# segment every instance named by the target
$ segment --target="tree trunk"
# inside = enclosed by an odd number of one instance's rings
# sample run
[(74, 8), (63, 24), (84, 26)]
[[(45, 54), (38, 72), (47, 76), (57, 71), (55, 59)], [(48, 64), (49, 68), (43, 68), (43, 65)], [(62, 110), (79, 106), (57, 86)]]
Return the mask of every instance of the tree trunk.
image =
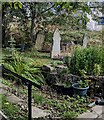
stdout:
[(31, 19), (31, 23), (30, 34), (30, 38), (33, 43), (34, 41), (34, 28), (35, 22), (34, 24), (35, 15), (33, 14)]

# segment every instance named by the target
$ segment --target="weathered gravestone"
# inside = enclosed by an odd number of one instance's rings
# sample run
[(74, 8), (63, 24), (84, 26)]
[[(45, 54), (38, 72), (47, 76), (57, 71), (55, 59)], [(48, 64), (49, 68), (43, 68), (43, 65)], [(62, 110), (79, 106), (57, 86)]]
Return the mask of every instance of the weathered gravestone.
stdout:
[(43, 46), (44, 40), (45, 37), (44, 32), (41, 31), (37, 36), (35, 45), (35, 49), (41, 51)]
[(60, 54), (60, 39), (61, 41), (60, 33), (58, 28), (56, 28), (56, 29), (53, 36), (53, 42), (51, 54), (51, 58), (59, 58)]
[(88, 40), (86, 34), (84, 34), (83, 43), (83, 48), (86, 48), (87, 46)]

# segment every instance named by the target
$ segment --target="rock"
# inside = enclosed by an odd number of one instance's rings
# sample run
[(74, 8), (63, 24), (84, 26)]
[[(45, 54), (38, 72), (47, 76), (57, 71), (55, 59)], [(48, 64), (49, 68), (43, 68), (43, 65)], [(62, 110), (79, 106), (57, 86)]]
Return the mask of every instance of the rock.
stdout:
[(12, 94), (13, 95), (7, 96), (8, 101), (14, 103), (15, 104), (19, 104), (19, 102), (23, 102), (25, 100), (22, 100), (16, 96)]
[(36, 118), (45, 117), (49, 115), (50, 113), (47, 112), (38, 108), (33, 106), (32, 109), (32, 118)]
[(53, 72), (55, 68), (53, 66), (52, 68), (50, 64), (48, 65), (43, 65), (42, 70), (46, 72)]

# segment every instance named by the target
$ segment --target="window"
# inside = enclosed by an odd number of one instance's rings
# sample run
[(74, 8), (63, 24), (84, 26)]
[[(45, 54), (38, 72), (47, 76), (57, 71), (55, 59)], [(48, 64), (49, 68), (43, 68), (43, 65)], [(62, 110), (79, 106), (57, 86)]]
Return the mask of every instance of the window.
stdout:
[(104, 17), (99, 17), (98, 25), (104, 25)]

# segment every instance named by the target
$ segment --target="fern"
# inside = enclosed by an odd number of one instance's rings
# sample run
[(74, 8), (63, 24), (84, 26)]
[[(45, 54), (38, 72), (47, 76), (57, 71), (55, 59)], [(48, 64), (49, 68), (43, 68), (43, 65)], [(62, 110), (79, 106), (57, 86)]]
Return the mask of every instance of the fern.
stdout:
[[(43, 85), (44, 83), (44, 79), (43, 81), (44, 78), (41, 73), (40, 69), (39, 68), (35, 68), (31, 66), (30, 68), (30, 64), (25, 63), (21, 60), (23, 60), (21, 56), (17, 53), (13, 53), (13, 57), (12, 55), (13, 61), (9, 63), (4, 63), (4, 66), (10, 70), (18, 74), (19, 75), (23, 76), (23, 77), (28, 79), (33, 82), (39, 85)], [(10, 76), (9, 74), (8, 76)]]

